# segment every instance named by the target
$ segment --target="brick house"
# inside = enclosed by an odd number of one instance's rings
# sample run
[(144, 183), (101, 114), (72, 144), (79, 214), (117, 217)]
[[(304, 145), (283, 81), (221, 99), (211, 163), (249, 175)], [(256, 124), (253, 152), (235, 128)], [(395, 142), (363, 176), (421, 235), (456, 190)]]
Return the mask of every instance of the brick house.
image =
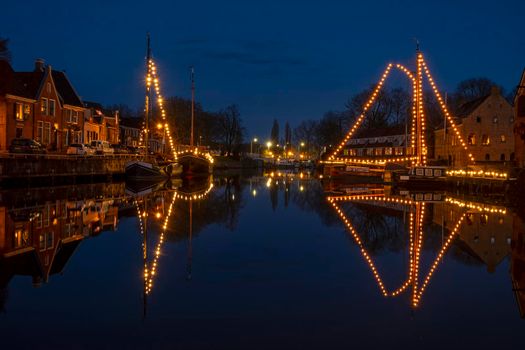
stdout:
[[(513, 128), (514, 122), (514, 113), (513, 108), (501, 94), (497, 87), (493, 87), (490, 94), (462, 105), (456, 114), (456, 122), (458, 129), (468, 146), (469, 150), (473, 155), (476, 163), (501, 163), (513, 161), (515, 157)], [(464, 166), (468, 164), (468, 156), (461, 145), (450, 125), (448, 127), (444, 136), (444, 128), (435, 130), (434, 147), (434, 159), (444, 161), (453, 166)]]
[(516, 93), (514, 100), (514, 111), (515, 121), (514, 125), (515, 147), (516, 160), (517, 166), (521, 168), (525, 167), (525, 70), (524, 70), (521, 77)]
[(108, 141), (111, 144), (117, 144), (120, 142), (119, 121), (116, 111), (112, 116), (110, 111), (105, 111), (101, 104), (94, 102), (85, 102), (84, 106), (88, 109), (85, 115), (84, 134), (84, 139), (86, 143), (96, 140)]
[(120, 139), (123, 145), (134, 147), (138, 147), (140, 143), (141, 132), (143, 121), (141, 118), (131, 118), (121, 118), (119, 126), (120, 130)]
[(30, 138), (42, 143), (50, 152), (65, 152), (68, 144), (76, 141), (80, 141), (83, 119), (78, 117), (83, 114), (85, 109), (80, 98), (74, 89), (64, 72), (55, 71), (49, 66), (44, 66), (44, 61), (39, 59), (35, 63), (35, 69), (31, 72), (15, 72), (7, 61), (0, 61), (0, 151), (7, 151), (11, 142), (15, 138)]

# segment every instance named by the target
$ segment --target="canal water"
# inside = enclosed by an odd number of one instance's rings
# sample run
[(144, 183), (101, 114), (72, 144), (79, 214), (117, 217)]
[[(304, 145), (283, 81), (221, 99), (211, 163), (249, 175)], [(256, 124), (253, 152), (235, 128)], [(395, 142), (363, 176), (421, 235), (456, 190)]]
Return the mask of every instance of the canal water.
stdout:
[(328, 184), (311, 175), (272, 173), (258, 176), (230, 175), (183, 183), (177, 182), (150, 187), (121, 183), (2, 191), (0, 199), (0, 331), (2, 348), (111, 348), (250, 349), (285, 348), (289, 349), (362, 348), (481, 348), (522, 347), (525, 324), (525, 250), (523, 220), (498, 197), (472, 198), (463, 194), (411, 192), (378, 186)]

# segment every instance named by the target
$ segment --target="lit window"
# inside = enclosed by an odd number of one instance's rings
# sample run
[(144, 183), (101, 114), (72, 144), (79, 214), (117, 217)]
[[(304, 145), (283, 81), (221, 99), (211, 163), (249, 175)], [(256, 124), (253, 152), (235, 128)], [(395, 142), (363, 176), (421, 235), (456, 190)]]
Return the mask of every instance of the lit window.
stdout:
[(498, 118), (499, 117), (495, 116), (493, 118), (493, 123), (498, 123)]
[(500, 141), (501, 143), (505, 143), (506, 141), (506, 136), (503, 134), (501, 134), (500, 137)]
[(468, 144), (469, 145), (476, 145), (476, 135), (473, 133), (472, 133), (468, 135), (468, 140), (467, 138)]
[(23, 113), (23, 104), (21, 103), (15, 103), (14, 107), (15, 109), (15, 119), (18, 121), (22, 121), (24, 120)]
[(29, 118), (31, 113), (31, 105), (27, 104), (24, 104), (23, 111), (23, 116), (24, 120)]
[(484, 134), (483, 133), (481, 140), (482, 145), (486, 146), (490, 145), (490, 137), (488, 135)]
[(46, 98), (42, 98), (41, 105), (41, 109), (42, 115), (47, 115), (48, 113), (48, 100)]

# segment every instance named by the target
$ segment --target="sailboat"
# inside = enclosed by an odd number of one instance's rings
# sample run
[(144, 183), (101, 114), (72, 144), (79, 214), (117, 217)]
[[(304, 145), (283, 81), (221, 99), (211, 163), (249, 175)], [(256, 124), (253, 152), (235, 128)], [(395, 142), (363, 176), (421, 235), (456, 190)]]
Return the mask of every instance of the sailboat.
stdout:
[(155, 158), (149, 154), (149, 121), (152, 108), (151, 95), (152, 91), (151, 87), (152, 63), (151, 55), (150, 38), (148, 33), (147, 40), (147, 57), (146, 61), (147, 71), (147, 79), (145, 99), (145, 130), (144, 134), (145, 146), (145, 154), (143, 158), (134, 160), (127, 163), (125, 168), (126, 178), (133, 181), (148, 182), (153, 183), (164, 180), (172, 176), (179, 175), (182, 171), (182, 166), (176, 163), (170, 163), (162, 167), (157, 162)]
[(195, 105), (195, 89), (194, 68), (191, 66), (191, 85), (192, 93), (191, 116), (191, 123), (190, 144), (188, 149), (178, 153), (177, 158), (178, 163), (182, 166), (182, 175), (187, 178), (200, 177), (208, 177), (212, 171), (213, 157), (207, 152), (200, 150), (199, 147), (194, 146), (194, 127)]

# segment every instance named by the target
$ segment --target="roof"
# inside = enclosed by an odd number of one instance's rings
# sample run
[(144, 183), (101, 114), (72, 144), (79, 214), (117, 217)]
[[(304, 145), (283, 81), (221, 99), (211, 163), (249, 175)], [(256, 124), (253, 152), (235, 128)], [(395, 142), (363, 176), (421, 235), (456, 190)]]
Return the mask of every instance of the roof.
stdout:
[[(37, 99), (43, 79), (46, 77), (47, 69), (43, 71), (15, 72), (7, 61), (0, 61), (0, 94), (4, 95), (8, 94), (31, 99)], [(52, 77), (58, 94), (62, 104), (66, 104), (74, 106), (83, 107), (83, 103), (64, 72), (51, 70)]]
[(84, 107), (84, 105), (64, 72), (60, 71), (52, 70), (52, 75), (55, 86), (61, 100), (62, 104), (72, 105), (70, 106)]
[(142, 127), (143, 120), (142, 118), (128, 117), (126, 118), (121, 118), (120, 120), (120, 124), (121, 126), (139, 129), (143, 128)]
[(458, 108), (456, 112), (456, 117), (466, 117), (470, 115), (482, 104), (483, 104), (488, 97), (492, 95), (489, 94), (487, 95), (468, 102), (461, 104)]
[(385, 136), (404, 135), (405, 133), (405, 125), (396, 125), (380, 128), (376, 128), (364, 130), (365, 129), (358, 130), (354, 139), (361, 138), (369, 138)]

